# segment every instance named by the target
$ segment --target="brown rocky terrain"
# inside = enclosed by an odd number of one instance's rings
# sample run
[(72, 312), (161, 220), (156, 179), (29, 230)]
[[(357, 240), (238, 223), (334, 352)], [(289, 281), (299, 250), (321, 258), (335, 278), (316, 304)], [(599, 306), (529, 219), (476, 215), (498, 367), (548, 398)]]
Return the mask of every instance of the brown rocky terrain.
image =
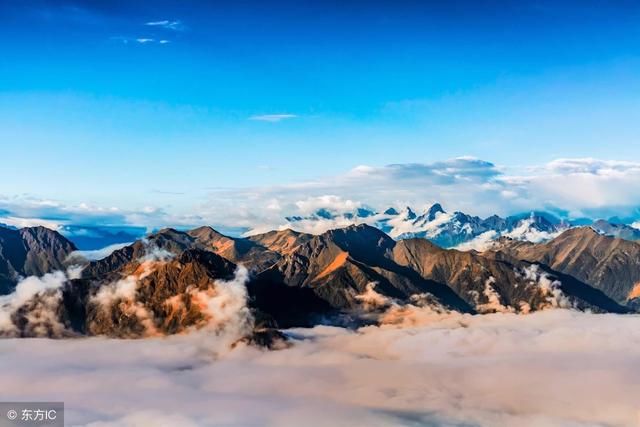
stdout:
[[(502, 239), (494, 250), (483, 253), (443, 249), (424, 239), (418, 238), (396, 241), (374, 227), (359, 225), (329, 231), (320, 235), (310, 235), (284, 230), (243, 238), (230, 238), (208, 227), (201, 227), (187, 232), (165, 229), (112, 253), (104, 259), (87, 263), (80, 279), (67, 280), (63, 288), (46, 292), (29, 301), (13, 313), (13, 321), (22, 335), (58, 336), (66, 333), (134, 337), (180, 333), (214, 324), (217, 318), (209, 305), (233, 277), (239, 263), (251, 269), (242, 280), (243, 306), (257, 322), (254, 330), (270, 331), (276, 324), (280, 327), (312, 325), (341, 313), (363, 314), (362, 295), (373, 289), (385, 298), (402, 304), (418, 297), (441, 308), (473, 313), (485, 313), (498, 311), (525, 312), (552, 307), (569, 307), (607, 312), (626, 312), (640, 294), (638, 256), (640, 244), (603, 236), (590, 229), (572, 229), (546, 244), (533, 244)], [(37, 275), (65, 267), (63, 257), (75, 249), (53, 231), (24, 230), (24, 237), (3, 240), (3, 248), (28, 248), (34, 252), (22, 251), (24, 262)], [(57, 307), (51, 303), (59, 292), (63, 303)]]
[(568, 230), (549, 242), (536, 244), (505, 239), (501, 239), (495, 250), (507, 254), (513, 258), (542, 263), (553, 269), (580, 280), (599, 290), (620, 304), (627, 304), (638, 297), (640, 280), (640, 243), (629, 241), (600, 234), (588, 226)]
[(40, 276), (48, 272), (65, 269), (65, 261), (72, 252), (76, 250), (74, 244), (60, 234), (44, 227), (28, 227), (17, 230), (0, 227), (0, 295), (8, 293), (12, 290), (19, 278), (33, 275)]

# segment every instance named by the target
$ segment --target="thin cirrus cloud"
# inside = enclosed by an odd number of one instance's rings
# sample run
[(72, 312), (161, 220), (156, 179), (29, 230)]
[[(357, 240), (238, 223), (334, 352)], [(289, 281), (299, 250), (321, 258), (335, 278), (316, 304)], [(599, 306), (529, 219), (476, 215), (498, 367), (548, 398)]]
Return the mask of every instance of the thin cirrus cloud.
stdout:
[(162, 45), (170, 43), (170, 41), (165, 39), (155, 40), (157, 39), (149, 38), (140, 38), (136, 39), (136, 42), (142, 44), (160, 44)]
[(248, 118), (250, 120), (255, 121), (270, 122), (274, 123), (279, 122), (290, 119), (297, 118), (298, 116), (294, 114), (265, 114), (261, 115), (254, 115)]
[(161, 28), (169, 30), (178, 31), (182, 31), (186, 29), (186, 28), (182, 22), (178, 20), (161, 20), (157, 21), (151, 21), (144, 24), (145, 26)]
[(130, 43), (142, 45), (151, 45), (155, 44), (164, 45), (171, 43), (171, 41), (165, 37), (160, 36), (160, 32), (151, 30), (154, 28), (159, 28), (160, 30), (181, 31), (186, 30), (186, 26), (179, 20), (159, 20), (157, 21), (150, 21), (143, 24), (144, 26), (149, 27), (149, 32), (152, 34), (145, 34), (145, 36), (132, 37), (124, 36), (115, 36), (110, 39), (118, 41), (124, 44), (128, 44)]
[(169, 44), (171, 40), (163, 39), (158, 39), (150, 37), (131, 37), (115, 36), (110, 38), (111, 40), (125, 44), (151, 45), (157, 44), (164, 45)]

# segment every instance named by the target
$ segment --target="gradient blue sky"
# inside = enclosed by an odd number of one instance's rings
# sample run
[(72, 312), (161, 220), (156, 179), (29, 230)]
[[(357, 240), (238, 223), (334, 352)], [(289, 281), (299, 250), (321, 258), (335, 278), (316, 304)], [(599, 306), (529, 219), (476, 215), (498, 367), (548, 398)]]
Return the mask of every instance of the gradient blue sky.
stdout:
[[(151, 207), (185, 212), (209, 199), (215, 189), (273, 187), (343, 175), (360, 164), (378, 168), (390, 164), (431, 163), (466, 155), (484, 159), (516, 176), (521, 168), (540, 166), (559, 158), (589, 157), (608, 160), (640, 161), (640, 3), (629, 1), (415, 1), (289, 2), (267, 1), (217, 2), (190, 1), (47, 1), (3, 0), (0, 4), (0, 154), (0, 196), (43, 199), (76, 206), (81, 203), (135, 210)], [(295, 116), (276, 121), (259, 120), (278, 114)]]

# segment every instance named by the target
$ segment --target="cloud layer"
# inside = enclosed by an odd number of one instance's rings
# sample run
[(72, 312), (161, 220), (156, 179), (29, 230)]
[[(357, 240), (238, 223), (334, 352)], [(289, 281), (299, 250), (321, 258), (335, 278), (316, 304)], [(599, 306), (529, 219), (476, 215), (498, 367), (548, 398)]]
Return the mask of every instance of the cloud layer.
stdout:
[(637, 397), (640, 393), (640, 373), (636, 367), (640, 352), (640, 316), (598, 315), (562, 310), (550, 310), (529, 315), (499, 314), (476, 316), (446, 313), (435, 314), (418, 326), (399, 328), (395, 325), (368, 327), (355, 331), (331, 327), (289, 330), (295, 344), (286, 350), (264, 351), (243, 346), (216, 360), (207, 339), (197, 334), (145, 340), (110, 340), (100, 339), (0, 341), (0, 362), (5, 369), (0, 397), (5, 400), (64, 400), (69, 424), (98, 427), (154, 425), (209, 426), (221, 425), (320, 426), (345, 425), (394, 426), (438, 425), (530, 426), (635, 425), (638, 421)]
[[(83, 224), (137, 225), (152, 228), (171, 226), (223, 225), (240, 229), (266, 230), (290, 225), (283, 220), (287, 216), (304, 216), (320, 208), (336, 214), (370, 205), (380, 211), (390, 206), (400, 208), (409, 205), (419, 210), (439, 201), (449, 211), (459, 210), (473, 215), (486, 216), (494, 214), (505, 215), (533, 210), (548, 210), (566, 218), (606, 218), (617, 216), (630, 223), (640, 219), (640, 163), (591, 159), (558, 159), (543, 165), (528, 167), (508, 167), (469, 157), (460, 158), (430, 163), (392, 164), (385, 166), (358, 166), (342, 174), (282, 185), (210, 190), (208, 200), (192, 200), (190, 205), (180, 207), (105, 208), (86, 203), (68, 205), (52, 200), (23, 196), (0, 196), (0, 221), (12, 225), (41, 223), (46, 225)], [(309, 224), (309, 229), (301, 222), (296, 225), (304, 231), (318, 232), (332, 226), (341, 226), (347, 224)], [(287, 114), (254, 116), (254, 120), (278, 121), (294, 116)]]

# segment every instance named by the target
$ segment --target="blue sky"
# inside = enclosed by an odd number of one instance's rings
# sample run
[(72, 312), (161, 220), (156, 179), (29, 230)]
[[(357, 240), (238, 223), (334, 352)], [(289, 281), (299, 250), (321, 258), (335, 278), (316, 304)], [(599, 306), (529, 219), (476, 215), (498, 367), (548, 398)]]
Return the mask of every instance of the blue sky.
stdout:
[[(637, 2), (562, 1), (332, 2), (73, 1), (4, 0), (0, 4), (0, 148), (2, 155), (0, 177), (1, 208), (13, 215), (33, 215), (25, 206), (50, 202), (66, 213), (116, 208), (134, 215), (163, 211), (163, 221), (228, 222), (223, 214), (207, 215), (212, 204), (242, 206), (253, 196), (269, 194), (264, 203), (295, 206), (296, 198), (324, 195), (310, 190), (287, 196), (298, 183), (322, 182), (322, 191), (349, 199), (369, 184), (361, 182), (356, 192), (340, 179), (360, 165), (381, 169), (390, 164), (432, 164), (468, 155), (491, 163), (513, 182), (513, 176), (536, 176), (558, 158), (589, 158), (599, 161), (640, 161), (640, 6)], [(415, 193), (398, 200), (392, 188), (361, 202), (377, 204), (440, 200), (439, 193)], [(612, 211), (639, 205), (635, 194), (624, 194), (604, 206)], [(497, 199), (495, 209), (505, 214), (529, 206)], [(568, 202), (560, 196), (536, 197), (536, 203), (557, 205)], [(604, 208), (601, 202), (582, 205), (569, 200), (567, 209)], [(474, 206), (473, 200), (461, 193), (460, 207)], [(450, 204), (459, 202), (452, 192)]]

